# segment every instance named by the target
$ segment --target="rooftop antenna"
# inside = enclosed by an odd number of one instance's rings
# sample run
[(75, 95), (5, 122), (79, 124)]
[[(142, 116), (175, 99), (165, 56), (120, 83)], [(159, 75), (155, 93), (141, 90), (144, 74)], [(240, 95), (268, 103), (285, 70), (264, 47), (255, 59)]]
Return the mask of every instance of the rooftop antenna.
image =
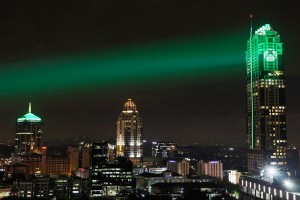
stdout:
[(253, 14), (250, 14), (249, 18), (250, 16), (250, 37), (252, 37), (253, 25)]
[(31, 112), (31, 102), (29, 102), (29, 110), (28, 108), (30, 114)]

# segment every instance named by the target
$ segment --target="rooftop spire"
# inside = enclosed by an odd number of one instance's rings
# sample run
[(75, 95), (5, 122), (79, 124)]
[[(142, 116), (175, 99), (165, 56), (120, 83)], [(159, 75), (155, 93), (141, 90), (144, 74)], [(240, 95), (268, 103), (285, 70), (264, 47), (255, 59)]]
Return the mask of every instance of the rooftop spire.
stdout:
[(28, 112), (31, 113), (31, 102), (29, 102), (29, 107)]
[(249, 18), (250, 16), (250, 37), (252, 37), (253, 25), (253, 14), (250, 14)]

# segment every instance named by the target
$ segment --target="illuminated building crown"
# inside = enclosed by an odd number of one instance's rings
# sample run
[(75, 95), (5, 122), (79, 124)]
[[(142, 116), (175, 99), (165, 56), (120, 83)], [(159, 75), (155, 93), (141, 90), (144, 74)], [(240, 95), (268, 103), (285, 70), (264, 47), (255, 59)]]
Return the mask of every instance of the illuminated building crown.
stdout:
[(40, 118), (32, 113), (31, 112), (31, 101), (29, 104), (29, 108), (28, 113), (24, 115), (17, 119), (19, 120), (16, 121), (21, 122), (41, 122), (41, 118)]
[(123, 111), (137, 111), (135, 103), (130, 99), (128, 99), (128, 101), (124, 104)]

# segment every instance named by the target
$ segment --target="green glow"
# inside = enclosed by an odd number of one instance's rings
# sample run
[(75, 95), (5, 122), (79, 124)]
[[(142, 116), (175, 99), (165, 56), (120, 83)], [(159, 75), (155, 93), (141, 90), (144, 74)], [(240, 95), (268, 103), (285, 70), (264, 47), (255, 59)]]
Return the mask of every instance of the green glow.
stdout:
[[(250, 96), (249, 102), (251, 101), (251, 148), (255, 150), (255, 145), (257, 134), (260, 134), (257, 132), (257, 127), (255, 127), (255, 120), (258, 121), (259, 119), (258, 113), (254, 113), (260, 108), (255, 107), (259, 103), (259, 99), (258, 94), (259, 93), (257, 85), (260, 85), (261, 80), (273, 79), (281, 74), (282, 74), (282, 69), (278, 65), (282, 66), (283, 60), (282, 61), (283, 50), (282, 45), (283, 45), (280, 41), (280, 36), (275, 32), (268, 23), (257, 30), (254, 35), (250, 34), (251, 35), (248, 42), (248, 46), (246, 54), (247, 60), (247, 69), (248, 87), (250, 87), (250, 91), (247, 91)], [(257, 138), (261, 143), (261, 138)], [(250, 131), (248, 135), (250, 137)], [(256, 93), (256, 96), (253, 94)]]
[(19, 120), (16, 121), (21, 122), (41, 122), (41, 118), (40, 118), (35, 115), (31, 113), (28, 113), (23, 116), (17, 119)]
[(69, 91), (78, 92), (79, 89), (105, 91), (109, 91), (115, 88), (138, 86), (142, 87), (151, 85), (151, 87), (160, 87), (161, 84), (173, 84), (172, 80), (183, 83), (191, 79), (199, 79), (202, 81), (220, 79), (227, 76), (234, 76), (233, 71), (240, 70), (243, 63), (243, 41), (245, 37), (239, 32), (223, 34), (225, 33), (213, 35), (172, 40), (150, 44), (134, 45), (129, 47), (113, 48), (106, 50), (102, 50), (86, 52), (61, 57), (57, 57), (45, 59), (40, 59), (4, 64), (0, 73), (2, 83), (0, 86), (0, 98), (9, 98), (24, 95), (29, 96), (42, 94), (47, 95), (53, 93)]

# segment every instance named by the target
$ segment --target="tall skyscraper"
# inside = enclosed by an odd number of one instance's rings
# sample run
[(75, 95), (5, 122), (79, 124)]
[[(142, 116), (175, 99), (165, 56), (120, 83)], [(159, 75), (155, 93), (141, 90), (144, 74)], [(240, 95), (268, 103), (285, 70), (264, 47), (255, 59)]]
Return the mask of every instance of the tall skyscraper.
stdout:
[(43, 124), (41, 118), (40, 118), (32, 113), (31, 112), (31, 103), (29, 103), (29, 109), (28, 113), (19, 118), (18, 119), (16, 125), (15, 146), (15, 151), (17, 155), (28, 155), (33, 152), (37, 153), (41, 153), (42, 151), (42, 144)]
[(133, 163), (135, 165), (139, 164), (141, 161), (143, 153), (142, 151), (143, 137), (142, 121), (135, 104), (131, 99), (127, 99), (129, 100), (124, 104), (123, 111), (121, 112), (117, 121), (117, 137), (116, 141), (117, 149), (117, 155), (121, 156), (125, 156), (129, 158)]
[(283, 44), (280, 40), (280, 36), (277, 32), (273, 30), (269, 24), (266, 24), (252, 34), (252, 29), (247, 45), (246, 57), (247, 73), (247, 82), (246, 86), (247, 92), (247, 132), (248, 154), (248, 171), (252, 174), (257, 174), (266, 166), (273, 166), (282, 169), (286, 169), (286, 154), (287, 144), (286, 121), (286, 111), (285, 92), (284, 73)]

